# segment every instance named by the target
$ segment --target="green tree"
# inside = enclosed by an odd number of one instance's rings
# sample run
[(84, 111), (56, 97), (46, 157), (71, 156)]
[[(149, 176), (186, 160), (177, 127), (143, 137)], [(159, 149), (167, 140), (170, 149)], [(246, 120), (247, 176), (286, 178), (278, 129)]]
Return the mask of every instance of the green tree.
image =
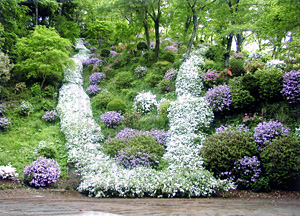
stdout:
[(69, 52), (68, 47), (72, 46), (68, 39), (61, 38), (54, 28), (47, 28), (44, 26), (37, 26), (33, 32), (29, 35), (18, 40), (16, 45), (17, 63), (15, 66), (16, 72), (22, 75), (26, 75), (27, 78), (35, 78), (40, 81), (41, 88), (42, 88), (47, 78), (52, 76), (57, 77), (58, 81), (62, 79), (63, 75), (63, 69), (67, 64), (73, 62), (69, 57)]

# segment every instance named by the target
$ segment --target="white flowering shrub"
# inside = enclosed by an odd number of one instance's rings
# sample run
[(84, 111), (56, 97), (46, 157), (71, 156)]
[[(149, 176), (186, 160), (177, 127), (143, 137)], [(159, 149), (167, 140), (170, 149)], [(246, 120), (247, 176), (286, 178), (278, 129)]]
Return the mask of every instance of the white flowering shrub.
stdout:
[(298, 128), (296, 128), (295, 131), (295, 135), (300, 138), (300, 127)]
[(33, 112), (33, 107), (31, 103), (27, 101), (22, 101), (20, 106), (19, 109), (21, 114), (24, 115), (28, 115), (29, 117), (29, 114)]
[(157, 109), (157, 107), (158, 103), (156, 99), (156, 95), (153, 95), (150, 90), (149, 92), (141, 91), (143, 92), (139, 92), (137, 96), (134, 99), (134, 103), (133, 108), (138, 112), (145, 113), (150, 112), (155, 109)]
[[(181, 74), (179, 79), (182, 86), (178, 84), (178, 100), (172, 102), (169, 109), (170, 127), (170, 134), (167, 140), (167, 152), (163, 157), (171, 163), (166, 170), (160, 171), (147, 167), (136, 167), (132, 169), (126, 169), (117, 163), (115, 159), (109, 157), (102, 152), (100, 143), (103, 138), (100, 127), (95, 122), (92, 118), (92, 112), (90, 106), (90, 100), (82, 88), (80, 82), (71, 81), (63, 85), (60, 90), (60, 95), (57, 110), (61, 120), (61, 129), (65, 135), (69, 152), (69, 161), (74, 162), (81, 175), (81, 183), (78, 190), (87, 193), (91, 196), (102, 197), (118, 196), (123, 197), (141, 197), (145, 196), (158, 197), (168, 197), (183, 196), (187, 197), (202, 196), (208, 196), (219, 190), (227, 190), (235, 187), (231, 183), (225, 180), (219, 180), (214, 178), (212, 174), (203, 168), (203, 162), (198, 153), (201, 146), (201, 142), (194, 143), (195, 139), (202, 141), (206, 136), (201, 132), (201, 128), (209, 125), (213, 118), (213, 114), (204, 98), (196, 97), (201, 94), (202, 83), (194, 80), (200, 77), (194, 72), (199, 69), (197, 65), (203, 61), (203, 58), (196, 57), (185, 62), (180, 70)], [(137, 110), (143, 112), (148, 112), (157, 107), (157, 102), (155, 96), (150, 92), (141, 92), (135, 101)], [(83, 47), (79, 53), (79, 58), (88, 52)], [(193, 89), (187, 85), (192, 83), (198, 89)], [(82, 73), (79, 69), (72, 73)], [(74, 79), (80, 75), (73, 75)]]
[(13, 179), (18, 177), (19, 176), (17, 172), (16, 174), (16, 168), (12, 167), (13, 166), (9, 163), (5, 166), (0, 166), (0, 179)]
[(275, 59), (273, 60), (267, 61), (267, 63), (263, 66), (266, 68), (278, 68), (283, 69), (287, 66), (286, 64), (283, 60), (279, 60)]

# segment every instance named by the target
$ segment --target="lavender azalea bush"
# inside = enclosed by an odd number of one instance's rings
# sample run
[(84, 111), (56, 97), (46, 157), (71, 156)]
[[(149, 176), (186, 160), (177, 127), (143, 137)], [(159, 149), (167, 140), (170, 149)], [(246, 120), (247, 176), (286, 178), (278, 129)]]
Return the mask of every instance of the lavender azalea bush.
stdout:
[(290, 132), (290, 129), (288, 127), (284, 127), (282, 123), (276, 120), (276, 121), (271, 120), (268, 122), (264, 121), (264, 122), (258, 124), (257, 127), (254, 128), (254, 140), (257, 145), (259, 150), (263, 150), (264, 146), (264, 142), (268, 141), (271, 142), (272, 142), (272, 140), (276, 139)]
[(55, 121), (57, 117), (58, 118), (59, 117), (56, 112), (55, 110), (50, 110), (52, 111), (47, 111), (45, 112), (47, 113), (40, 118), (47, 120), (45, 121), (51, 122)]
[(217, 80), (220, 76), (216, 70), (208, 70), (203, 76), (204, 82), (209, 85), (211, 86), (215, 84), (217, 84)]
[(135, 68), (135, 75), (139, 78), (140, 78), (145, 76), (148, 69), (146, 68), (148, 67), (143, 66), (139, 66)]
[(175, 80), (176, 76), (178, 72), (178, 70), (176, 69), (170, 69), (165, 73), (164, 78), (165, 79), (171, 80), (169, 81)]
[(0, 118), (0, 129), (4, 129), (8, 127), (9, 124), (10, 126), (10, 123), (8, 119), (4, 117)]
[(86, 93), (87, 91), (89, 95), (95, 95), (102, 89), (98, 87), (98, 86), (94, 84), (89, 86), (88, 86), (86, 90)]
[(229, 87), (226, 85), (218, 85), (220, 86), (216, 86), (208, 90), (205, 96), (205, 99), (209, 102), (211, 106), (214, 111), (224, 111), (225, 109), (229, 109), (231, 102), (231, 95)]
[(36, 161), (32, 162), (29, 166), (25, 166), (23, 173), (24, 173), (24, 182), (29, 185), (35, 187), (46, 187), (53, 183), (56, 183), (59, 178), (61, 173), (60, 168), (58, 164), (55, 160), (51, 159), (47, 159), (42, 157), (38, 157)]
[(296, 71), (295, 70), (284, 74), (283, 81), (283, 88), (281, 92), (284, 97), (286, 97), (287, 101), (291, 102), (289, 103), (294, 103), (298, 101), (300, 101), (300, 70)]
[(106, 77), (107, 76), (103, 73), (99, 72), (96, 72), (92, 74), (89, 79), (89, 83), (93, 84), (97, 84), (104, 81)]
[(100, 58), (92, 58), (90, 59), (85, 60), (81, 63), (85, 66), (87, 66), (91, 64), (98, 65), (99, 64), (103, 64), (104, 62), (105, 61), (98, 59)]
[(131, 150), (120, 150), (116, 156), (115, 154), (115, 158), (117, 162), (117, 163), (122, 164), (125, 168), (132, 169), (139, 166), (147, 167), (151, 167), (151, 166), (153, 162), (151, 161), (155, 160), (158, 164), (160, 162), (155, 159), (157, 158), (156, 156), (149, 153), (138, 152), (138, 153), (133, 155), (130, 151)]
[(120, 123), (121, 125), (121, 121), (124, 117), (121, 114), (121, 113), (114, 111), (109, 111), (100, 116), (102, 122), (103, 122), (105, 126), (111, 128), (116, 128)]

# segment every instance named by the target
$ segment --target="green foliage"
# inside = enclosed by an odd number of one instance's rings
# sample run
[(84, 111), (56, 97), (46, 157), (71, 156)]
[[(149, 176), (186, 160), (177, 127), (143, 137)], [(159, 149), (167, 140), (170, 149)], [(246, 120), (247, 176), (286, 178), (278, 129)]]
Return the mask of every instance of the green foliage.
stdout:
[(60, 22), (59, 32), (61, 36), (62, 37), (68, 39), (73, 43), (77, 40), (76, 39), (80, 37), (80, 29), (77, 23), (76, 22), (68, 21), (64, 18), (66, 17), (62, 17), (61, 24)]
[(110, 111), (122, 111), (124, 114), (126, 110), (126, 106), (125, 102), (121, 99), (115, 99), (111, 101), (107, 104), (107, 109)]
[(153, 66), (153, 69), (159, 73), (159, 74), (164, 75), (167, 70), (171, 68), (172, 68), (172, 64), (168, 61), (160, 61), (156, 62)]
[(107, 107), (108, 103), (112, 101), (113, 100), (113, 96), (112, 94), (107, 92), (102, 92), (104, 93), (98, 94), (94, 97), (92, 98), (92, 102), (93, 106), (94, 106), (98, 109), (102, 109)]
[(251, 157), (258, 154), (257, 146), (254, 143), (252, 135), (249, 133), (240, 132), (231, 130), (229, 130), (222, 133), (216, 133), (207, 137), (205, 141), (201, 150), (201, 154), (203, 157), (205, 167), (209, 170), (213, 172), (215, 176), (219, 176), (223, 172), (231, 172), (234, 168), (234, 163), (245, 156)]
[(50, 146), (46, 146), (39, 148), (37, 152), (39, 155), (40, 156), (50, 159), (55, 159), (56, 155), (57, 155), (57, 151), (54, 147)]
[(125, 117), (122, 120), (122, 122), (124, 126), (129, 128), (138, 129), (139, 127), (139, 121), (141, 117), (141, 115), (139, 113), (135, 112), (126, 112), (123, 116)]
[(131, 87), (131, 84), (134, 79), (134, 76), (129, 72), (122, 72), (118, 73), (115, 77), (114, 84), (115, 82), (116, 88), (120, 89), (123, 88), (127, 88)]
[(223, 56), (224, 50), (221, 46), (217, 45), (216, 45), (209, 47), (209, 48), (205, 54), (205, 57), (210, 60), (212, 60), (216, 62), (221, 61), (223, 60)]
[(74, 62), (68, 57), (69, 52), (67, 47), (71, 45), (70, 41), (66, 39), (60, 37), (58, 33), (53, 28), (49, 28), (49, 29), (44, 26), (37, 26), (33, 32), (29, 36), (19, 39), (16, 45), (17, 63), (15, 66), (17, 73), (21, 75), (25, 74), (27, 78), (35, 78), (41, 80), (41, 89), (44, 83), (48, 78), (52, 76), (56, 76), (59, 82), (63, 76), (63, 67)]
[(242, 60), (236, 58), (232, 58), (229, 62), (229, 66), (232, 73), (232, 76), (235, 77), (239, 76), (245, 73), (245, 72)]
[(31, 90), (31, 94), (34, 96), (43, 96), (41, 95), (42, 93), (41, 88), (39, 83), (34, 83), (30, 89)]
[(100, 55), (103, 57), (108, 57), (110, 55), (110, 51), (107, 49), (103, 49), (102, 48), (101, 53)]
[(280, 69), (274, 68), (275, 69), (271, 69), (257, 70), (254, 74), (255, 78), (259, 79), (258, 80), (258, 92), (260, 101), (269, 102), (273, 101), (278, 101), (282, 99), (282, 94), (279, 92), (282, 90), (283, 82), (283, 73)]
[(98, 39), (107, 40), (112, 36), (113, 31), (111, 23), (106, 21), (102, 21), (96, 20), (96, 21), (89, 23), (86, 28), (88, 30), (84, 33), (86, 34), (88, 38), (94, 39)]
[(169, 51), (164, 53), (159, 57), (163, 60), (166, 61), (173, 63), (174, 63), (175, 59), (175, 56), (173, 52)]
[(153, 87), (157, 86), (157, 84), (161, 81), (162, 77), (162, 75), (157, 74), (153, 73), (149, 73), (146, 75), (146, 79), (145, 80), (147, 84), (148, 82), (149, 86)]
[(148, 49), (148, 47), (146, 43), (144, 42), (139, 42), (137, 45), (137, 50), (141, 50)]
[(300, 168), (300, 142), (299, 138), (291, 135), (287, 135), (271, 141), (273, 142), (271, 143), (267, 141), (266, 148), (262, 151), (260, 155), (260, 159), (262, 166), (263, 172), (266, 178), (270, 179), (270, 184), (272, 188), (283, 188), (289, 185), (288, 182), (294, 179), (298, 175)]
[(168, 126), (169, 121), (168, 116), (168, 109), (170, 106), (170, 102), (168, 101), (164, 101), (166, 102), (162, 102), (159, 107), (159, 114), (163, 122), (163, 126), (167, 128)]

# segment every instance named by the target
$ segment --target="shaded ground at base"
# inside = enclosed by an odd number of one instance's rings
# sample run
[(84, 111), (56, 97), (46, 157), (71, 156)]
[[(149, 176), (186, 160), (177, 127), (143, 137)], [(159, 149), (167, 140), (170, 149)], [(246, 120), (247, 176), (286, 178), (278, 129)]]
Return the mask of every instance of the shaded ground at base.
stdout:
[(117, 215), (196, 215), (219, 216), (228, 215), (233, 216), (250, 215), (261, 215), (265, 216), (272, 215), (300, 215), (300, 201), (298, 192), (290, 196), (280, 195), (275, 195), (263, 198), (257, 198), (258, 194), (243, 193), (239, 199), (236, 194), (231, 195), (231, 198), (207, 198), (185, 199), (161, 199), (151, 198), (129, 199), (120, 198), (112, 199), (103, 199), (91, 198), (72, 190), (53, 189), (49, 190), (26, 188), (22, 188), (0, 190), (0, 215), (92, 215), (102, 215), (106, 216)]

